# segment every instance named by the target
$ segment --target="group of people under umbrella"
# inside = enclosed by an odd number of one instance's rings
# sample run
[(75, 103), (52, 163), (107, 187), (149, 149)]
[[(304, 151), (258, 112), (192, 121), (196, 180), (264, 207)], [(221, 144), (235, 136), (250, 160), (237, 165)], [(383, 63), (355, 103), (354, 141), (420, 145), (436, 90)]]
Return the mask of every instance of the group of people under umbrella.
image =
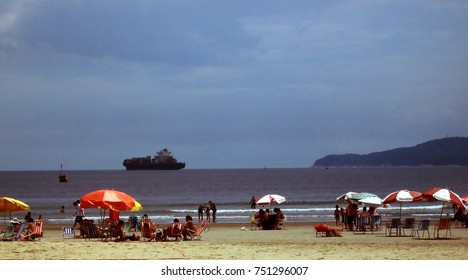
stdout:
[[(402, 215), (402, 203), (419, 202), (425, 201), (430, 202), (442, 202), (442, 207), (440, 215), (442, 219), (445, 204), (449, 203), (454, 206), (457, 210), (453, 218), (455, 220), (465, 223), (465, 226), (468, 227), (468, 216), (465, 212), (466, 208), (465, 203), (468, 203), (468, 195), (461, 197), (450, 189), (438, 187), (434, 187), (422, 192), (407, 190), (398, 190), (387, 195), (384, 199), (380, 199), (377, 195), (371, 193), (363, 192), (364, 193), (349, 192), (338, 197), (336, 202), (347, 202), (351, 205), (363, 204), (371, 209), (375, 209), (379, 207), (385, 207), (389, 204), (400, 203), (400, 209), (399, 214), (400, 220)], [(357, 213), (352, 213), (348, 218), (348, 225), (352, 228), (352, 221)]]

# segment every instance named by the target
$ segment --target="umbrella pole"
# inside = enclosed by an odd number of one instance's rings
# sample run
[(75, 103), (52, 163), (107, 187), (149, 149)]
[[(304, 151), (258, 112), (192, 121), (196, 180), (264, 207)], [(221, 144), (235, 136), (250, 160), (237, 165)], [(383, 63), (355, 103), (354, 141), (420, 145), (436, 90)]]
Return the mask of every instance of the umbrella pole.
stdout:
[(443, 201), (443, 203), (440, 215), (439, 219), (442, 219), (443, 210), (445, 203), (445, 201)]
[(402, 212), (402, 203), (400, 200), (400, 214), (399, 212), (400, 215), (399, 216), (401, 222)]

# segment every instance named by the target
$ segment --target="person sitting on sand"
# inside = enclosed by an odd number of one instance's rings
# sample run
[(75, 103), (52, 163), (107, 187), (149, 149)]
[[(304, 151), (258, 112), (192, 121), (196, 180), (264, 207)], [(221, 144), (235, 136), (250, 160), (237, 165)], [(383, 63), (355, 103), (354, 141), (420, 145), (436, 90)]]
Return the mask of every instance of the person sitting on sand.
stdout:
[(31, 235), (34, 231), (34, 220), (31, 218), (29, 218), (26, 222), (26, 224), (23, 230), (18, 239), (18, 240), (22, 241), (26, 241), (33, 240), (33, 239), (31, 236)]
[(254, 218), (258, 221), (257, 225), (259, 229), (263, 229), (263, 225), (266, 223), (268, 223), (268, 213), (264, 211), (266, 210), (261, 209), (255, 214)]
[(184, 241), (185, 240), (187, 240), (187, 236), (190, 234), (193, 234), (197, 229), (197, 227), (193, 221), (193, 218), (189, 215), (187, 215), (186, 218), (186, 224), (184, 225), (182, 233)]
[(182, 232), (182, 225), (178, 219), (176, 218), (175, 217), (172, 224), (163, 230), (163, 240), (166, 241), (168, 237), (177, 237), (180, 235), (178, 234)]
[(285, 216), (283, 212), (282, 212), (280, 208), (274, 208), (273, 212), (276, 214), (276, 223), (275, 228), (279, 229), (279, 225), (280, 226), (282, 225), (285, 218)]
[(124, 233), (123, 228), (125, 223), (123, 220), (119, 220), (117, 224), (113, 228), (113, 232), (112, 236), (116, 236), (117, 237), (115, 240), (116, 242), (120, 242), (128, 240), (134, 241), (138, 241), (140, 238), (139, 236), (135, 236), (135, 234), (134, 234), (131, 236), (125, 236)]
[(458, 207), (457, 212), (455, 214), (453, 219), (454, 221), (458, 221), (462, 223), (465, 223), (465, 226), (468, 227), (468, 215), (464, 213), (463, 214), (463, 209), (460, 207)]
[(140, 222), (140, 231), (143, 227), (144, 223), (148, 223), (149, 225), (149, 231), (153, 233), (154, 232), (155, 232), (158, 227), (158, 225), (154, 223), (153, 222), (146, 213), (142, 216), (142, 220)]

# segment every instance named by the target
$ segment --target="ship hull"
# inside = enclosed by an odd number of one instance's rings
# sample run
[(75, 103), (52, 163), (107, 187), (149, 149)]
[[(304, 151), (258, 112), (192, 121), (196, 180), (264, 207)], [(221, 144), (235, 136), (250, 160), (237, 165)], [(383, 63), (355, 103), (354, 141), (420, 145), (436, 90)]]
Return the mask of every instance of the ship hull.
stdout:
[(161, 163), (141, 164), (125, 164), (126, 170), (179, 170), (185, 168), (185, 163), (181, 163), (179, 162), (177, 163), (167, 163), (161, 164)]

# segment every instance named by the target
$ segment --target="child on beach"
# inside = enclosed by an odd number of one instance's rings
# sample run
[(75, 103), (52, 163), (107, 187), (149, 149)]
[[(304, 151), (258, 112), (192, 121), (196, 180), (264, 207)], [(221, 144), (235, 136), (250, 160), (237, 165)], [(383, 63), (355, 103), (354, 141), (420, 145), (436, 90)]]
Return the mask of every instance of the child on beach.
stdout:
[(211, 208), (210, 210), (210, 205), (208, 204), (204, 206), (206, 207), (204, 208), (206, 216), (206, 220), (209, 222), (211, 222), (210, 212)]
[(340, 222), (340, 212), (341, 214), (339, 207), (339, 205), (336, 205), (335, 207), (334, 214), (336, 226), (339, 226)]

